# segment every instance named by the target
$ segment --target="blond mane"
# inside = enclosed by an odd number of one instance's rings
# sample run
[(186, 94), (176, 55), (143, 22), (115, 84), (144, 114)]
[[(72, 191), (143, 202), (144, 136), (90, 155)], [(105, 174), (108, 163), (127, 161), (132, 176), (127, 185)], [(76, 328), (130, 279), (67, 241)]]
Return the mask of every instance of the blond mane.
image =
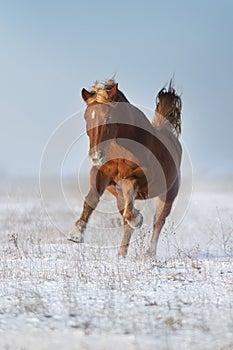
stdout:
[(89, 92), (93, 93), (92, 94), (92, 96), (86, 101), (88, 105), (94, 102), (102, 103), (106, 103), (110, 102), (109, 96), (107, 92), (113, 88), (116, 84), (115, 80), (113, 79), (108, 79), (103, 82), (105, 83), (100, 83), (97, 81), (89, 88)]

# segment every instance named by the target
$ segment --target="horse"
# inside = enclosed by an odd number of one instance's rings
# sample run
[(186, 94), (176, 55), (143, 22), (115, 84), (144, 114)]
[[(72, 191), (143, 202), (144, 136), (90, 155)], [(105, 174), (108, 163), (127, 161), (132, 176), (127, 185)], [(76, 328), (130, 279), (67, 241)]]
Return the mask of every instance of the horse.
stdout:
[(85, 114), (86, 130), (90, 142), (89, 151), (89, 156), (92, 162), (92, 167), (90, 171), (90, 187), (84, 202), (82, 212), (67, 240), (79, 243), (84, 243), (84, 235), (89, 218), (96, 207), (106, 188), (116, 198), (118, 209), (123, 219), (124, 232), (121, 244), (117, 255), (126, 257), (133, 230), (142, 227), (143, 217), (140, 211), (135, 208), (135, 200), (146, 200), (150, 198), (155, 198), (156, 204), (156, 211), (153, 222), (153, 231), (150, 246), (148, 251), (150, 255), (155, 256), (160, 233), (170, 212), (180, 186), (180, 168), (182, 153), (182, 148), (178, 138), (181, 132), (181, 111), (182, 107), (181, 98), (175, 90), (171, 79), (168, 88), (164, 87), (157, 93), (155, 115), (152, 124), (141, 110), (129, 102), (123, 92), (118, 89), (118, 83), (111, 79), (101, 84), (97, 82), (87, 91), (84, 87), (81, 93), (86, 106)]

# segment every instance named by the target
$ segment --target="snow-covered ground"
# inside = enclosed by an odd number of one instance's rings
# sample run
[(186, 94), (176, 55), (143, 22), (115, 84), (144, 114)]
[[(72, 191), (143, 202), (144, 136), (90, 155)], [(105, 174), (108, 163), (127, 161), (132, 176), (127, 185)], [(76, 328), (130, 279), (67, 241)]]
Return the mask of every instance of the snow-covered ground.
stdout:
[(175, 221), (176, 217), (172, 215), (161, 235), (156, 260), (147, 257), (146, 252), (151, 235), (153, 203), (140, 205), (144, 210), (145, 222), (142, 229), (134, 233), (128, 255), (126, 259), (116, 259), (117, 248), (122, 237), (121, 221), (111, 197), (105, 197), (92, 218), (86, 234), (86, 244), (80, 246), (67, 241), (65, 234), (71, 229), (76, 216), (81, 210), (82, 200), (72, 190), (72, 186), (67, 185), (68, 200), (69, 204), (66, 208), (57, 198), (52, 186), (48, 185), (48, 195), (42, 204), (38, 188), (31, 184), (23, 184), (11, 187), (1, 187), (0, 206), (0, 349), (95, 349), (217, 349), (226, 350), (233, 349), (233, 179), (204, 179), (194, 181), (194, 187), (189, 207), (182, 221), (179, 213), (179, 225)]

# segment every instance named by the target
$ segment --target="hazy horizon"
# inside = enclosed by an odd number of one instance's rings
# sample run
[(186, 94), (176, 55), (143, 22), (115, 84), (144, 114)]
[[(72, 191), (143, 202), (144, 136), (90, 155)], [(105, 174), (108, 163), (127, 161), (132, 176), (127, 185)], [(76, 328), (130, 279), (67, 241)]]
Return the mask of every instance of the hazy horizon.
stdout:
[[(84, 110), (85, 106), (80, 95), (82, 87), (88, 88), (96, 79), (101, 81), (115, 74), (119, 87), (133, 104), (145, 106), (149, 110), (154, 110), (156, 94), (174, 74), (176, 89), (182, 94), (183, 108), (183, 125), (182, 138), (190, 155), (194, 174), (233, 176), (232, 104), (233, 82), (232, 75), (233, 47), (230, 43), (233, 32), (233, 2), (225, 0), (220, 3), (216, 1), (192, 2), (179, 1), (162, 3), (158, 1), (129, 1), (114, 3), (103, 1), (91, 4), (77, 1), (41, 2), (33, 2), (24, 0), (20, 2), (12, 1), (1, 5), (0, 20), (1, 70), (0, 93), (1, 137), (0, 178), (38, 178), (41, 155), (50, 136), (59, 125), (71, 115)], [(77, 165), (74, 152), (66, 171), (71, 175), (78, 169), (80, 160), (88, 153), (88, 138), (84, 135), (77, 151)], [(84, 130), (84, 120), (80, 113), (77, 122), (77, 138)]]

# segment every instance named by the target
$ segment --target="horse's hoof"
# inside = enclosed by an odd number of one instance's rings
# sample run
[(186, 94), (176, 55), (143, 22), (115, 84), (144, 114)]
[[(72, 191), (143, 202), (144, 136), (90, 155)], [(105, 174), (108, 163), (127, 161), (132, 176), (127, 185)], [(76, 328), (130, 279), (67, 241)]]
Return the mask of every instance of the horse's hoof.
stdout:
[(71, 235), (67, 237), (67, 240), (75, 243), (84, 243), (84, 239), (83, 235), (79, 234), (81, 235), (77, 235), (69, 234)]
[(151, 258), (155, 258), (156, 256), (156, 255), (155, 251), (150, 248), (146, 251), (146, 255)]
[(143, 217), (141, 213), (139, 211), (136, 216), (133, 218), (129, 220), (127, 220), (127, 222), (131, 228), (136, 229), (140, 228), (142, 226), (143, 222)]
[(117, 256), (117, 258), (121, 261), (125, 259), (126, 258), (126, 254), (124, 254), (118, 253)]
[(70, 242), (71, 241), (77, 243), (84, 243), (84, 229), (79, 225), (77, 225), (77, 227), (76, 225), (70, 234), (67, 238)]
[(127, 252), (126, 250), (122, 250), (120, 249), (117, 254), (117, 257), (121, 259), (122, 258), (126, 258)]
[(156, 258), (156, 245), (152, 243), (146, 253), (146, 255), (152, 258)]

